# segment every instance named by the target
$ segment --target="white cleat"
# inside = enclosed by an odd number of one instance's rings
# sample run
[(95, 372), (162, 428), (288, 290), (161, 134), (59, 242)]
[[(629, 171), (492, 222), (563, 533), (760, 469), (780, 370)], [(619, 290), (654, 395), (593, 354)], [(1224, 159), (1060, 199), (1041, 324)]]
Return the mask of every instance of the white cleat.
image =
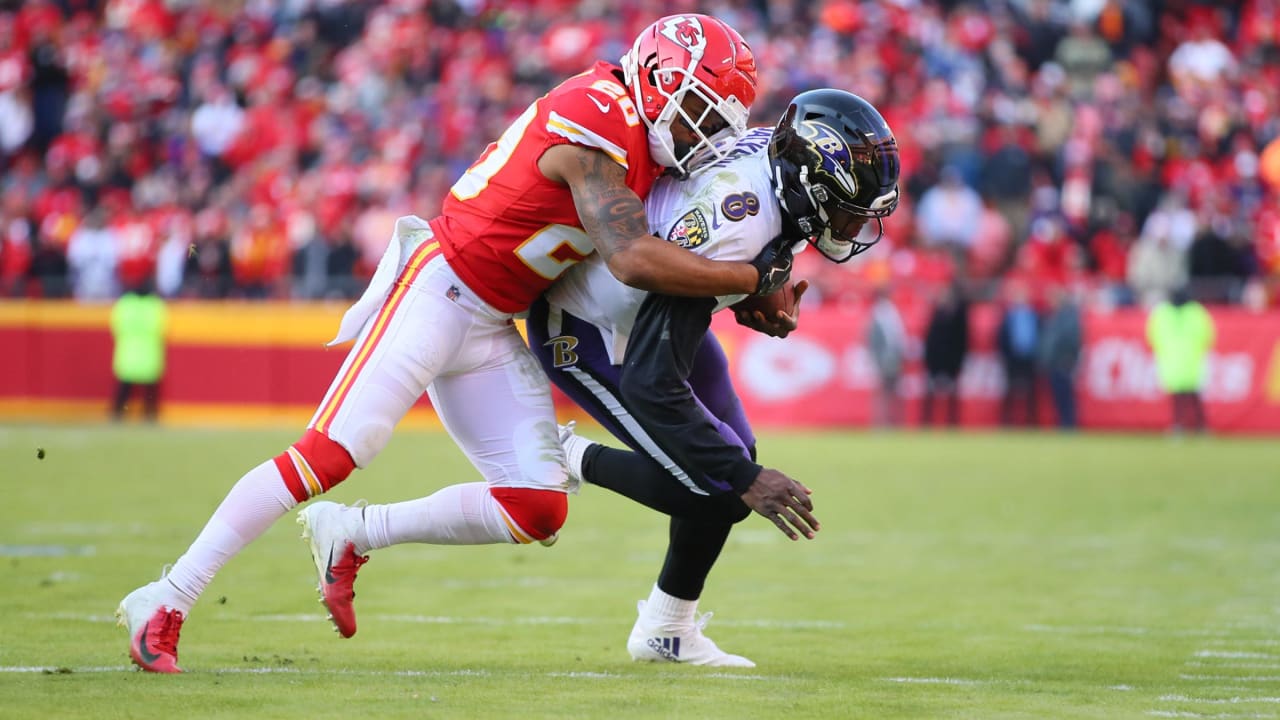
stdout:
[(755, 667), (755, 663), (744, 657), (724, 652), (709, 638), (701, 632), (713, 615), (709, 612), (699, 615), (690, 624), (679, 626), (647, 625), (644, 611), (645, 601), (640, 600), (637, 607), (640, 614), (632, 630), (626, 646), (634, 661), (669, 662), (715, 667)]
[(126, 628), (130, 635), (129, 656), (134, 663), (147, 672), (174, 674), (183, 672), (178, 665), (177, 648), (181, 627), (185, 619), (185, 614), (167, 604), (167, 582), (163, 579), (140, 587), (131, 592), (120, 602), (115, 614), (118, 625)]
[(319, 501), (311, 504), (299, 512), (297, 522), (303, 529), (302, 537), (307, 541), (318, 573), (320, 600), (330, 612), (328, 618), (342, 637), (349, 638), (355, 634), (357, 627), (353, 603), (355, 595), (353, 587), (359, 569), (369, 558), (356, 553), (353, 537), (361, 520), (358, 510), (333, 502)]

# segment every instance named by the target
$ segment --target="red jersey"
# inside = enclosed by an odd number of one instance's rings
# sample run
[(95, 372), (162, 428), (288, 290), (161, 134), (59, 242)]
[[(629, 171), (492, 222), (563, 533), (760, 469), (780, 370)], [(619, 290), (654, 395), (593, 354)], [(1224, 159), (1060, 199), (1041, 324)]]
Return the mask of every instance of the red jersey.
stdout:
[(643, 200), (663, 168), (652, 160), (648, 147), (647, 132), (618, 75), (616, 66), (599, 62), (590, 71), (568, 79), (530, 106), (481, 156), (455, 184), (443, 203), (442, 214), (430, 222), (450, 266), (482, 299), (499, 310), (514, 313), (523, 311), (564, 271), (593, 252), (595, 246), (583, 230), (569, 186), (545, 179), (536, 163), (551, 146), (570, 143), (602, 151), (626, 169), (626, 184)]

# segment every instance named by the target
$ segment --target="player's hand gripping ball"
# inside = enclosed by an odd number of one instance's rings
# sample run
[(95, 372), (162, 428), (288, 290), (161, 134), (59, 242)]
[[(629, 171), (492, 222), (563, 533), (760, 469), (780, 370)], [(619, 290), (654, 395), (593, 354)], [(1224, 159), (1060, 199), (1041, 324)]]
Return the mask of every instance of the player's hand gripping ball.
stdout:
[(802, 280), (792, 285), (784, 285), (778, 290), (768, 295), (760, 296), (750, 296), (732, 306), (736, 320), (739, 324), (770, 336), (784, 338), (798, 327), (798, 320), (800, 299), (809, 286), (808, 281)]

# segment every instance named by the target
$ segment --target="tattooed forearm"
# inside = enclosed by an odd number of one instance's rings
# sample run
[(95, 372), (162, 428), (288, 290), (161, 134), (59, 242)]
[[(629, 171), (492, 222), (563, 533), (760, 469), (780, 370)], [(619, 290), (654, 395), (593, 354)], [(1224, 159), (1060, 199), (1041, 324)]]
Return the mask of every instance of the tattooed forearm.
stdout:
[(580, 181), (572, 184), (571, 188), (580, 219), (585, 230), (595, 243), (597, 249), (606, 260), (617, 252), (625, 249), (638, 237), (649, 234), (644, 206), (636, 195), (625, 183), (626, 170), (601, 152), (583, 149), (575, 155), (582, 171)]

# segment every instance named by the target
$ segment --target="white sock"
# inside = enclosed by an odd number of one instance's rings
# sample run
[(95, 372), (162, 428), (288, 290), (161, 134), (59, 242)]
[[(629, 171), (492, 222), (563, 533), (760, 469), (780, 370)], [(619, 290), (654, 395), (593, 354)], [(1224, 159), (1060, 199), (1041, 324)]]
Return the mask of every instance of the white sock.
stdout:
[(446, 487), (427, 497), (388, 505), (370, 505), (364, 508), (365, 529), (369, 540), (369, 550), (410, 542), (449, 545), (515, 543), (507, 525), (506, 516), (484, 481)]
[(643, 611), (647, 621), (651, 624), (661, 626), (686, 626), (692, 624), (698, 601), (681, 599), (664, 592), (655, 584), (647, 601)]
[(341, 507), (339, 511), (344, 516), (342, 520), (348, 532), (348, 536), (354, 547), (356, 555), (367, 555), (371, 547), (368, 535), (368, 527), (365, 520), (364, 511), (367, 506), (364, 500), (359, 500), (356, 505)]
[(232, 488), (188, 550), (173, 566), (166, 578), (177, 591), (173, 595), (172, 606), (186, 614), (219, 570), (226, 562), (263, 533), (277, 520), (298, 504), (287, 488), (273, 460), (268, 460), (245, 474)]
[(570, 482), (570, 491), (575, 494), (579, 492), (581, 484), (586, 482), (583, 470), (585, 452), (596, 443), (586, 438), (576, 435), (575, 430), (576, 422), (572, 421), (560, 427), (560, 439), (566, 455), (566, 465)]

